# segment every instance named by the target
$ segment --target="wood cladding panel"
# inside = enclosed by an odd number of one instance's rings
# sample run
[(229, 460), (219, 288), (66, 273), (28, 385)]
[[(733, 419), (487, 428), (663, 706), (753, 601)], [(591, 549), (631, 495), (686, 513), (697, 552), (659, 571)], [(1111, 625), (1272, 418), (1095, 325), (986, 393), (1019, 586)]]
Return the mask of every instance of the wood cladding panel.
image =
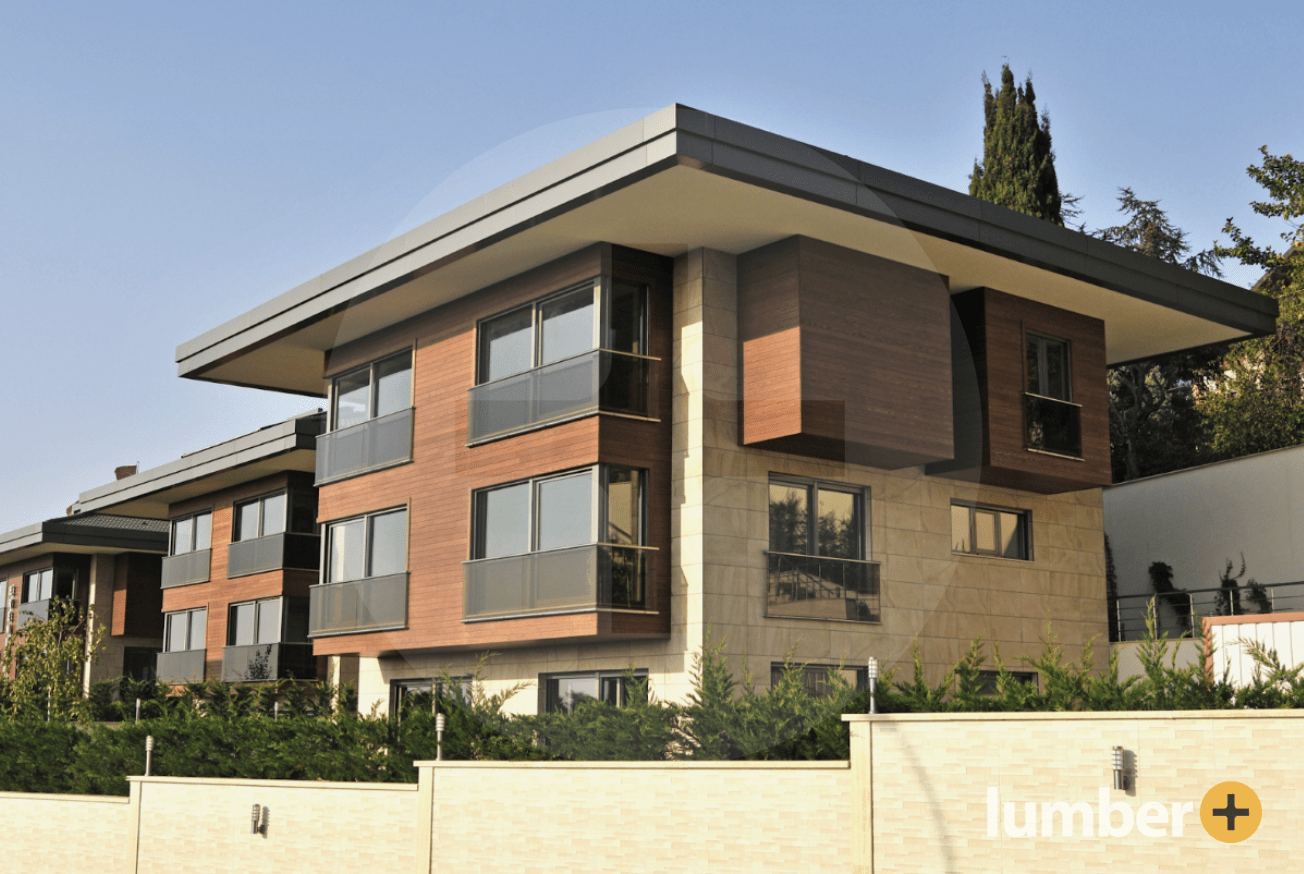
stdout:
[[(330, 374), (349, 369), (408, 344), (415, 349), (413, 380), (414, 424), (413, 462), (322, 487), (319, 497), (319, 520), (326, 522), (392, 507), (409, 508), (409, 571), (408, 626), (405, 630), (316, 638), (314, 651), (320, 655), (442, 649), (500, 648), (534, 643), (669, 634), (670, 451), (671, 261), (657, 256), (600, 243), (424, 314), (383, 334), (364, 339), (330, 355)], [(470, 555), (472, 491), (485, 487), (601, 463), (629, 464), (649, 470), (649, 540), (659, 549), (654, 590), (660, 609), (653, 615), (591, 613), (463, 623), (463, 563)], [(468, 448), (467, 444), (467, 394), (475, 382), (477, 321), (603, 273), (649, 285), (650, 353), (661, 359), (658, 406), (664, 417), (660, 423), (595, 415)]]
[(208, 609), (206, 632), (207, 665), (206, 678), (221, 678), (223, 648), (226, 644), (229, 605), (240, 602), (285, 595), (307, 596), (308, 587), (317, 581), (317, 572), (300, 570), (276, 570), (234, 578), (227, 577), (228, 548), (232, 541), (234, 505), (239, 502), (290, 487), (301, 489), (311, 488), (311, 476), (300, 472), (285, 472), (193, 498), (170, 506), (168, 516), (175, 518), (204, 510), (212, 511), (210, 578), (208, 582), (162, 590), (162, 609), (164, 613), (204, 607)]
[(743, 444), (897, 469), (953, 456), (949, 297), (944, 276), (809, 238), (795, 236), (739, 256), (739, 329), (743, 368)]
[[(979, 288), (955, 296), (955, 305), (973, 362), (967, 371), (977, 388), (982, 425), (957, 434), (957, 460), (949, 464), (930, 465), (928, 473), (979, 479), (982, 483), (1043, 493), (1058, 493), (1111, 484), (1104, 322), (1100, 320), (991, 289)], [(1027, 450), (1025, 445), (1026, 337), (1028, 331), (1069, 341), (1073, 401), (1081, 405), (1081, 460)], [(957, 422), (971, 417), (959, 414), (961, 386), (957, 383)]]

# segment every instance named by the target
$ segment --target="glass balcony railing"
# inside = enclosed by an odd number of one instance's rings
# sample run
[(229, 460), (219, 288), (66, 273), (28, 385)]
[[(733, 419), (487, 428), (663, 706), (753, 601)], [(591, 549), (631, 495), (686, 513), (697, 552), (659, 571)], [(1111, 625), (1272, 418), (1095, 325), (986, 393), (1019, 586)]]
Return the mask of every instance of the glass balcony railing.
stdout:
[(582, 546), (497, 558), (464, 562), (464, 620), (482, 620), (603, 609), (653, 610), (650, 594), (653, 577), (655, 550), (651, 548), (608, 544), (593, 544)]
[(831, 619), (871, 622), (880, 622), (880, 568), (878, 562), (773, 552), (768, 552), (767, 617)]
[(231, 646), (223, 647), (223, 682), (245, 682), (284, 679), (316, 679), (316, 666), (311, 643), (276, 643)]
[(310, 587), (309, 620), (309, 636), (313, 637), (405, 628), (407, 623), (407, 603), (408, 573), (404, 573), (345, 582), (321, 584)]
[(320, 435), (317, 439), (316, 470), (316, 486), (412, 460), (413, 409), (409, 408), (345, 428)]
[(607, 350), (595, 350), (538, 368), (470, 388), (468, 404), (468, 443), (482, 442), (540, 426), (602, 411), (655, 419), (657, 359)]
[(234, 542), (228, 546), (227, 578), (232, 578), (287, 568), (313, 570), (318, 569), (320, 561), (320, 537), (316, 535), (296, 533), (284, 533)]
[(1081, 405), (1025, 392), (1025, 445), (1027, 449), (1076, 458), (1082, 458), (1081, 433)]
[(177, 555), (167, 556), (162, 559), (161, 588), (169, 588), (206, 582), (210, 579), (211, 549), (203, 549)]
[(44, 600), (21, 603), (17, 605), (14, 624), (15, 631), (20, 630), (29, 622), (36, 621), (46, 621), (49, 617), (50, 598)]
[(156, 675), (158, 683), (168, 685), (177, 685), (204, 681), (206, 650), (202, 649), (159, 653), (156, 658)]

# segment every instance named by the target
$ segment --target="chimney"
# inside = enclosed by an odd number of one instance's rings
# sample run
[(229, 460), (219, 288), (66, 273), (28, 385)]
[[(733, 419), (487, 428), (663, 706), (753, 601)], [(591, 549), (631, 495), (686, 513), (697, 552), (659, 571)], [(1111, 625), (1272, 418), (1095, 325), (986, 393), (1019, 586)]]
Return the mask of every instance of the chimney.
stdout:
[(131, 476), (137, 473), (137, 465), (128, 465), (115, 468), (115, 479), (118, 480)]

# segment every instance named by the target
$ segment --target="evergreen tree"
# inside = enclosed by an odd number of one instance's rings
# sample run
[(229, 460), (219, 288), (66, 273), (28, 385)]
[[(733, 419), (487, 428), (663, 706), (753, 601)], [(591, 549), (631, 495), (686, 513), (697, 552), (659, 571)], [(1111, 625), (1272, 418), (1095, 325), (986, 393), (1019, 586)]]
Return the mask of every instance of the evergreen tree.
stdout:
[(1002, 70), (1000, 91), (994, 94), (989, 80), (983, 75), (985, 117), (983, 158), (981, 163), (976, 162), (971, 176), (969, 193), (976, 197), (1063, 225), (1062, 199), (1059, 191), (1052, 150), (1049, 118), (1047, 113), (1037, 114), (1034, 91), (1030, 75), (1023, 86), (1017, 86), (1007, 63)]
[[(1110, 432), (1113, 479), (1118, 482), (1186, 467), (1202, 462), (1205, 439), (1203, 424), (1194, 404), (1194, 385), (1219, 361), (1223, 350), (1217, 347), (1202, 347), (1151, 360), (1134, 362), (1109, 369)], [(1095, 236), (1155, 258), (1212, 276), (1220, 276), (1219, 257), (1208, 250), (1191, 254), (1185, 232), (1173, 225), (1156, 200), (1140, 200), (1130, 188), (1121, 188), (1118, 209), (1128, 217), (1124, 224), (1097, 230)]]
[(1287, 245), (1280, 251), (1256, 244), (1229, 218), (1223, 230), (1231, 237), (1232, 245), (1216, 247), (1217, 254), (1266, 271), (1255, 289), (1276, 299), (1281, 309), (1274, 335), (1233, 345), (1223, 360), (1216, 377), (1212, 377), (1196, 402), (1209, 430), (1214, 457), (1229, 458), (1304, 443), (1304, 256), (1304, 226), (1299, 221), (1304, 215), (1304, 161), (1293, 160), (1292, 155), (1272, 156), (1264, 145), (1262, 165), (1247, 168), (1247, 174), (1268, 191), (1269, 200), (1250, 204), (1256, 214), (1284, 219), (1290, 227), (1280, 235)]

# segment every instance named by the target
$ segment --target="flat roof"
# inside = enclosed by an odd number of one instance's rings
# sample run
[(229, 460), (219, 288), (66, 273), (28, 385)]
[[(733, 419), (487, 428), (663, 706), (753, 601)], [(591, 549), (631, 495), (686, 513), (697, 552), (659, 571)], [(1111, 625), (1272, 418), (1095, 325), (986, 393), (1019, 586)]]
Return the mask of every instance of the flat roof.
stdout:
[(145, 552), (162, 554), (168, 551), (168, 525), (165, 521), (104, 514), (87, 514), (56, 518), (0, 534), (0, 565), (8, 565), (51, 552), (90, 553)]
[(72, 513), (89, 513), (109, 509), (119, 514), (166, 520), (170, 504), (285, 471), (315, 471), (316, 438), (324, 429), (324, 414), (318, 411), (290, 419), (182, 456), (177, 460), (83, 492), (72, 506)]
[(947, 275), (954, 293), (984, 285), (1100, 318), (1106, 322), (1108, 360), (1117, 363), (1185, 348), (1267, 334), (1273, 330), (1278, 307), (1273, 299), (976, 198), (676, 103), (451, 211), (178, 346), (176, 356), (180, 376), (321, 396), (325, 352), (595, 242), (604, 241), (672, 256), (703, 247), (738, 254), (798, 233)]

